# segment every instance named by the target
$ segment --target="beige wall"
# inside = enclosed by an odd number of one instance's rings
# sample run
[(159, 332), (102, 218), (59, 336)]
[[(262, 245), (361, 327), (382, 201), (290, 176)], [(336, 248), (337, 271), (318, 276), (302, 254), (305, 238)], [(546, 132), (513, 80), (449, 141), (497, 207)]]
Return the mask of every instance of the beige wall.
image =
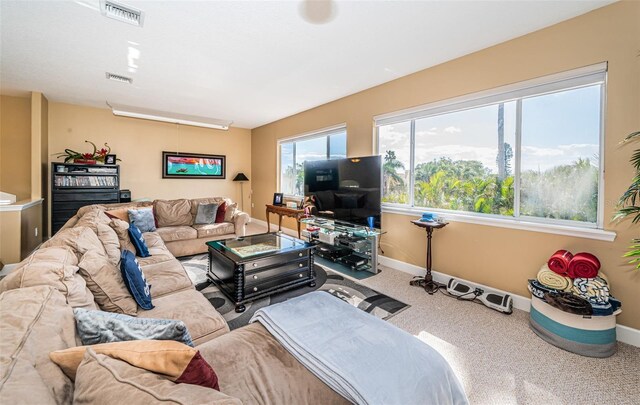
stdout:
[[(605, 126), (605, 218), (611, 218), (618, 198), (631, 180), (633, 173), (628, 161), (634, 147), (620, 147), (619, 142), (627, 134), (640, 128), (640, 23), (640, 2), (620, 2), (545, 29), (353, 95), (253, 130), (251, 146), (255, 157), (252, 166), (254, 217), (264, 219), (264, 204), (270, 202), (276, 189), (276, 145), (278, 139), (343, 122), (347, 122), (348, 138), (348, 154), (352, 156), (373, 154), (373, 116), (576, 68), (604, 61), (609, 61), (606, 121)], [(606, 223), (606, 228), (619, 233), (615, 243), (463, 223), (452, 223), (445, 229), (437, 231), (434, 240), (434, 268), (439, 271), (526, 296), (526, 279), (534, 277), (541, 264), (557, 249), (564, 248), (574, 251), (591, 251), (599, 257), (611, 282), (613, 294), (624, 302), (624, 311), (618, 318), (619, 323), (640, 329), (640, 272), (634, 272), (621, 257), (633, 237), (638, 237), (638, 228), (627, 222), (620, 224)], [(426, 251), (424, 232), (409, 223), (411, 216), (384, 214), (382, 246), (386, 256), (424, 267)]]
[(31, 194), (31, 109), (31, 99), (2, 95), (0, 99), (0, 191), (8, 192), (17, 196), (17, 201), (29, 198)]
[[(54, 157), (66, 148), (81, 152), (92, 152), (91, 145), (85, 144), (83, 140), (91, 140), (99, 147), (106, 141), (121, 161), (121, 189), (131, 189), (133, 198), (166, 199), (203, 197), (208, 196), (226, 196), (236, 201), (240, 201), (240, 184), (232, 182), (233, 177), (241, 170), (251, 181), (251, 135), (249, 129), (233, 128), (227, 131), (185, 126), (159, 122), (114, 116), (109, 110), (53, 102), (49, 102), (49, 161), (63, 161)], [(206, 153), (226, 155), (226, 180), (208, 179), (162, 179), (162, 151), (175, 151), (197, 153)], [(244, 207), (247, 212), (250, 208), (249, 192), (251, 183), (247, 182), (244, 186)]]

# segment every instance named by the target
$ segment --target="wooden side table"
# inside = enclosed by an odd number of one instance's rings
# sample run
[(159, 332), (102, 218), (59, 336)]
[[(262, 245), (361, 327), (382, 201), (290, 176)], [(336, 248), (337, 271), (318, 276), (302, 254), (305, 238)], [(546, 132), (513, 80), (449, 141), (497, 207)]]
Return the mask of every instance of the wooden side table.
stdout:
[(279, 218), (278, 225), (278, 231), (281, 231), (281, 225), (283, 216), (291, 217), (296, 219), (297, 224), (298, 240), (301, 236), (300, 219), (304, 217), (305, 213), (303, 209), (298, 209), (288, 208), (285, 206), (279, 206), (268, 204), (266, 206), (266, 219), (268, 227), (268, 232), (270, 232), (270, 228), (269, 215), (271, 213), (277, 214)]
[(427, 235), (427, 246), (426, 269), (426, 273), (424, 278), (410, 281), (410, 285), (423, 287), (426, 292), (431, 295), (435, 293), (441, 286), (433, 280), (431, 267), (432, 265), (432, 260), (431, 241), (434, 228), (435, 229), (439, 229), (445, 227), (448, 223), (444, 223), (433, 221), (428, 221), (426, 222), (418, 220), (413, 220), (410, 222), (419, 227), (426, 229)]

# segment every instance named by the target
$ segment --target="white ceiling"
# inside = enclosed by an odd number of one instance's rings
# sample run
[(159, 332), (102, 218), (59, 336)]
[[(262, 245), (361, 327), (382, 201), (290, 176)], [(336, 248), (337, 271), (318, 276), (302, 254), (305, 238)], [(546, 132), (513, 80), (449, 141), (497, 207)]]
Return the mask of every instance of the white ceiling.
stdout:
[[(1, 1), (0, 8), (1, 35), (0, 66), (0, 85), (3, 94), (19, 94), (30, 91), (41, 91), (51, 100), (106, 108), (105, 101), (153, 109), (234, 121), (236, 127), (253, 128), (542, 28), (608, 4), (612, 1), (373, 1), (333, 1), (333, 19), (325, 24), (313, 24), (303, 17), (301, 1), (118, 1), (145, 11), (144, 27), (140, 28), (103, 17), (99, 11), (99, 0), (57, 1)], [(132, 77), (132, 85), (105, 80), (105, 71)], [(138, 52), (139, 57), (129, 62), (128, 55)], [(130, 62), (138, 68), (130, 69)]]

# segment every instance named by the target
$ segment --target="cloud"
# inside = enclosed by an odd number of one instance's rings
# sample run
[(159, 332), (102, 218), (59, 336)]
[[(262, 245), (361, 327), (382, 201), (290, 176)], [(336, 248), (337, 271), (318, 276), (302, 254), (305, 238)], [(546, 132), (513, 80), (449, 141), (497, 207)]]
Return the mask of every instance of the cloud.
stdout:
[(453, 126), (449, 126), (444, 129), (444, 132), (452, 134), (457, 133), (458, 133), (462, 132), (461, 128)]

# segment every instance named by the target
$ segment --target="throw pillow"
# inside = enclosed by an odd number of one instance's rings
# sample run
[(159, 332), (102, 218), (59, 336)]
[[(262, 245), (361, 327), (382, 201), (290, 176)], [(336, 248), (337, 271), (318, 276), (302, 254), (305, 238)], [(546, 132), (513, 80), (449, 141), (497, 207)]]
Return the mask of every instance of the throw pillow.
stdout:
[(146, 310), (149, 310), (153, 308), (150, 291), (150, 286), (147, 282), (138, 262), (132, 252), (126, 250), (122, 252), (121, 259), (121, 271), (124, 282), (131, 294), (140, 307)]
[(184, 322), (178, 320), (142, 318), (107, 312), (75, 308), (74, 312), (77, 330), (83, 345), (89, 345), (105, 343), (138, 340), (171, 340), (180, 342), (193, 347), (192, 338)]
[(226, 222), (233, 222), (233, 218), (236, 214), (238, 210), (237, 209), (237, 203), (234, 203), (230, 201), (232, 200), (227, 200), (226, 202), (226, 206), (225, 213), (223, 221)]
[(85, 279), (87, 287), (93, 295), (96, 302), (100, 308), (106, 311), (135, 315), (137, 312), (137, 304), (127, 289), (124, 283), (120, 269), (108, 261), (107, 257), (101, 256), (94, 251), (87, 251), (78, 264), (79, 269), (79, 274)]
[(92, 346), (80, 346), (51, 352), (49, 356), (52, 361), (57, 364), (68, 377), (75, 381), (77, 371), (88, 349), (97, 354), (105, 355), (111, 358), (123, 361), (133, 366), (162, 375), (174, 382), (198, 385), (219, 390), (218, 379), (216, 374), (212, 367), (203, 359), (198, 350), (175, 341), (145, 340), (100, 344)]
[(219, 206), (216, 215), (215, 223), (220, 223), (224, 222), (225, 215), (227, 207), (226, 204), (226, 202), (222, 202)]
[(140, 209), (128, 209), (129, 222), (136, 225), (140, 230), (142, 232), (151, 232), (156, 231), (155, 220), (152, 208), (144, 208)]
[(115, 209), (109, 210), (104, 212), (109, 218), (114, 219), (119, 219), (126, 222), (129, 222), (128, 207), (124, 207)]
[(101, 223), (97, 225), (98, 237), (102, 243), (106, 252), (109, 262), (115, 265), (118, 265), (120, 258), (120, 245), (119, 238), (117, 234), (113, 228), (110, 225)]
[[(113, 219), (108, 225), (116, 232), (119, 242), (121, 251), (126, 250), (133, 252), (135, 252), (135, 246), (131, 242), (128, 231), (129, 227), (128, 222), (118, 219)], [(118, 261), (121, 255), (118, 254)]]
[(128, 231), (130, 239), (134, 246), (135, 247), (136, 255), (142, 257), (149, 257), (150, 255), (144, 239), (141, 231), (135, 224), (131, 223), (129, 226)]
[(197, 224), (211, 224), (215, 223), (219, 204), (212, 203), (210, 204), (199, 204), (198, 206), (196, 215), (194, 223)]

